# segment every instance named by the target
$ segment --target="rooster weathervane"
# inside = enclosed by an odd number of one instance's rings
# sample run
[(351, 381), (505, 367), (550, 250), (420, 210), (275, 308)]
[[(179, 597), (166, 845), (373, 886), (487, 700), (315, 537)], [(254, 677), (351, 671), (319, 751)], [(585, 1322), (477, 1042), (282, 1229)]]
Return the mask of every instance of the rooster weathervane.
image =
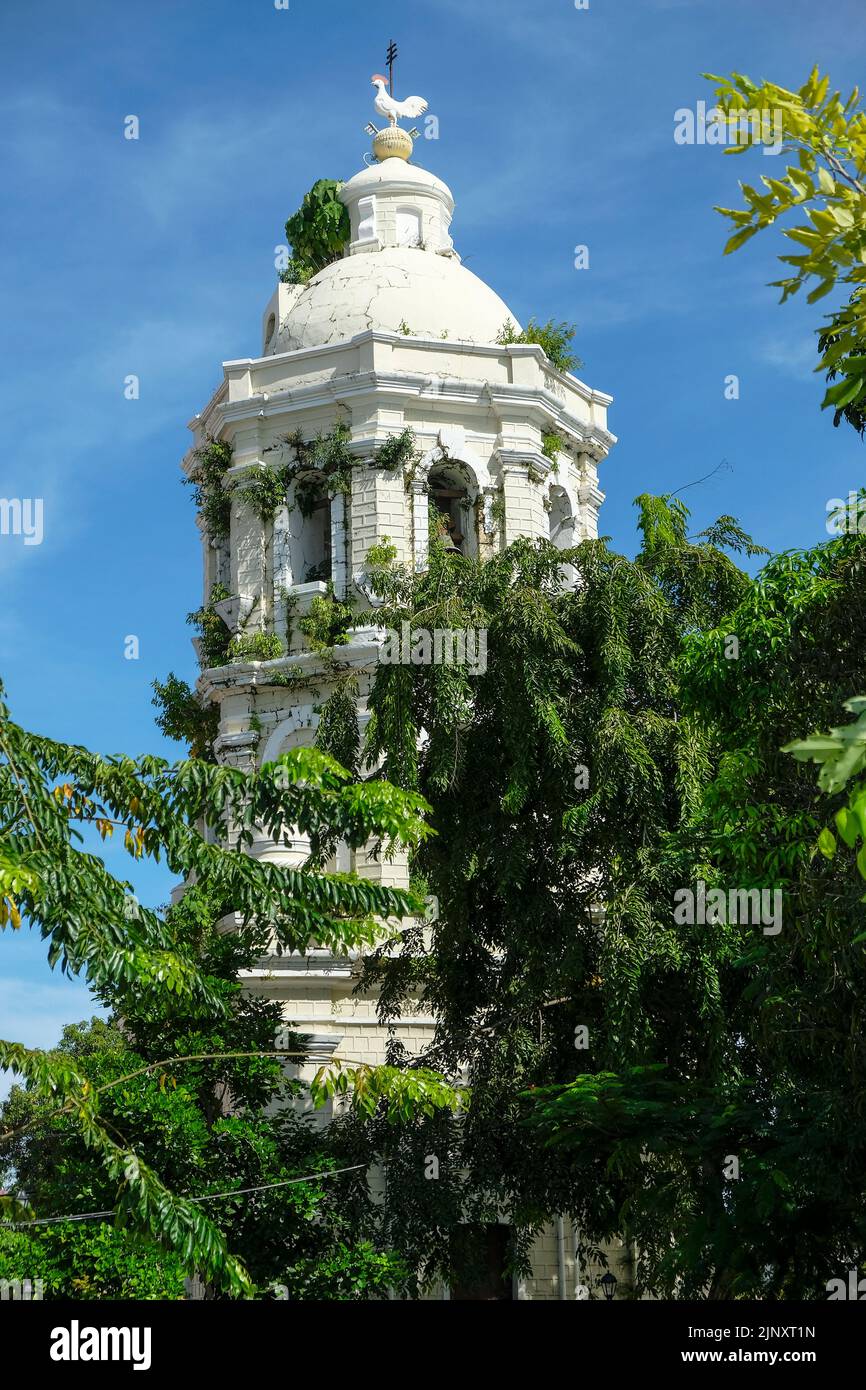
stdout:
[(411, 96), (402, 101), (397, 101), (393, 94), (393, 75), (394, 63), (398, 53), (397, 45), (391, 40), (388, 47), (386, 58), (388, 78), (379, 73), (372, 75), (371, 82), (376, 89), (374, 105), (376, 112), (388, 119), (389, 125), (381, 130), (371, 123), (365, 129), (374, 137), (373, 150), (378, 160), (395, 157), (407, 159), (411, 156), (414, 140), (420, 133), (416, 128), (406, 131), (398, 126), (398, 117), (413, 119), (422, 116), (428, 108), (428, 102), (420, 96)]

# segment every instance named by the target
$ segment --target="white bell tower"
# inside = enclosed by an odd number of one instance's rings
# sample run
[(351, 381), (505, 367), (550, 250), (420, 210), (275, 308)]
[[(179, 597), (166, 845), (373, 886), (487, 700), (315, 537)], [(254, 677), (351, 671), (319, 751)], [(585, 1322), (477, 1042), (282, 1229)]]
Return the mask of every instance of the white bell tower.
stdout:
[[(338, 193), (349, 212), (351, 235), (342, 255), (304, 285), (279, 284), (264, 313), (261, 356), (224, 362), (222, 384), (193, 425), (196, 449), (215, 438), (232, 449), (227, 485), (255, 470), (279, 471), (292, 435), (309, 441), (342, 423), (352, 462), (347, 487), (297, 477), (264, 521), (239, 488), (232, 491), (229, 536), (203, 536), (206, 602), (218, 582), (230, 592), (218, 608), (233, 632), (265, 634), (282, 642), (284, 653), (267, 660), (238, 658), (202, 673), (199, 690), (219, 707), (218, 759), (248, 768), (315, 740), (320, 710), (335, 684), (334, 660), (357, 677), (357, 715), (362, 734), (368, 717), (367, 700), (382, 646), (374, 609), (336, 654), (325, 655), (306, 642), (297, 625), (317, 599), (353, 597), (364, 610), (364, 571), (369, 548), (388, 539), (400, 561), (422, 571), (427, 562), (429, 508), (438, 507), (455, 548), (483, 559), (521, 536), (550, 537), (561, 549), (597, 533), (599, 467), (615, 440), (606, 427), (610, 397), (552, 366), (538, 345), (497, 342), (512, 314), (501, 298), (461, 263), (450, 236), (454, 199), (445, 182), (407, 160), (413, 141), (394, 125), (376, 135), (379, 162), (358, 172)], [(249, 984), (283, 1003), (286, 1023), (353, 1057), (381, 1063), (387, 1036), (376, 1020), (374, 1000), (352, 996), (358, 962), (313, 950), (309, 955), (263, 959)], [(394, 886), (408, 886), (406, 861), (381, 862), (343, 849), (336, 867)], [(409, 476), (376, 466), (376, 449), (408, 427), (414, 434), (421, 460)], [(421, 1011), (401, 1019), (398, 1033), (412, 1051), (432, 1038), (433, 1020)], [(308, 847), (299, 837), (289, 849), (261, 840), (251, 852), (278, 862), (303, 863)]]

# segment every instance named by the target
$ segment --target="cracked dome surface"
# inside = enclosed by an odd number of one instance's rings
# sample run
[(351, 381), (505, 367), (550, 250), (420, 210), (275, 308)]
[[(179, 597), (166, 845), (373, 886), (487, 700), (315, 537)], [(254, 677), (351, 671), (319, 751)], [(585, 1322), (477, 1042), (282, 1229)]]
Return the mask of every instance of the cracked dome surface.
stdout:
[(340, 343), (371, 329), (394, 332), (408, 331), (414, 335), (493, 344), (507, 318), (518, 321), (494, 291), (455, 259), (419, 249), (395, 247), (342, 259), (328, 266), (302, 288), (279, 329), (272, 351), (281, 352)]

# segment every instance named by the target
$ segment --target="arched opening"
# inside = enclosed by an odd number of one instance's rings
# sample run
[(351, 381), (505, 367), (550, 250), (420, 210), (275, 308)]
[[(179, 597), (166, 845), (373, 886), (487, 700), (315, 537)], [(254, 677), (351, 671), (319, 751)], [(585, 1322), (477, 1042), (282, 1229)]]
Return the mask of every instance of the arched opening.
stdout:
[(310, 471), (295, 479), (293, 495), (290, 499), (292, 544), (291, 567), (294, 584), (302, 584), (316, 581), (327, 582), (332, 579), (333, 566), (331, 516), (331, 500), (324, 475)]
[(326, 582), (332, 578), (332, 562), (330, 500), (326, 494), (315, 501), (309, 521), (312, 556), (303, 582), (319, 581)]
[[(257, 837), (250, 852), (256, 857), (300, 869), (308, 865), (312, 849), (310, 836), (296, 826), (287, 828), (288, 844), (278, 844), (263, 834)], [(291, 728), (292, 720), (286, 721), (272, 733), (264, 750), (263, 762), (277, 762), (280, 756), (296, 749), (315, 747), (319, 715), (311, 710), (297, 727)], [(351, 873), (355, 866), (355, 855), (346, 840), (340, 840), (323, 864), (318, 865), (316, 871), (327, 873)]]
[(422, 221), (421, 214), (417, 209), (409, 207), (399, 207), (396, 211), (396, 223), (397, 245), (407, 247), (420, 247), (422, 243)]
[(429, 474), (428, 489), (431, 526), (436, 526), (449, 548), (464, 555), (473, 555), (477, 553), (477, 540), (474, 521), (474, 491), (460, 468), (447, 462), (439, 466)]
[(550, 540), (560, 550), (569, 549), (574, 543), (574, 519), (568, 495), (562, 487), (554, 486), (550, 488), (550, 507), (548, 515)]
[[(558, 550), (565, 551), (577, 544), (578, 538), (576, 534), (575, 520), (571, 502), (565, 489), (556, 485), (551, 487), (549, 496), (548, 515), (549, 538)], [(573, 586), (577, 579), (577, 572), (571, 564), (561, 566), (564, 584), (569, 587)]]

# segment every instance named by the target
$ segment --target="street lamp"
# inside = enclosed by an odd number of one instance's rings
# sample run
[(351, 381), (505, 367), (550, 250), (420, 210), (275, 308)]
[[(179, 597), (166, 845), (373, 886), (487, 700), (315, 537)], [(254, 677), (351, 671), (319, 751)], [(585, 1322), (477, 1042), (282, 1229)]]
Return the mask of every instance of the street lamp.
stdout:
[(599, 1281), (605, 1298), (608, 1301), (613, 1300), (618, 1281), (609, 1269)]

